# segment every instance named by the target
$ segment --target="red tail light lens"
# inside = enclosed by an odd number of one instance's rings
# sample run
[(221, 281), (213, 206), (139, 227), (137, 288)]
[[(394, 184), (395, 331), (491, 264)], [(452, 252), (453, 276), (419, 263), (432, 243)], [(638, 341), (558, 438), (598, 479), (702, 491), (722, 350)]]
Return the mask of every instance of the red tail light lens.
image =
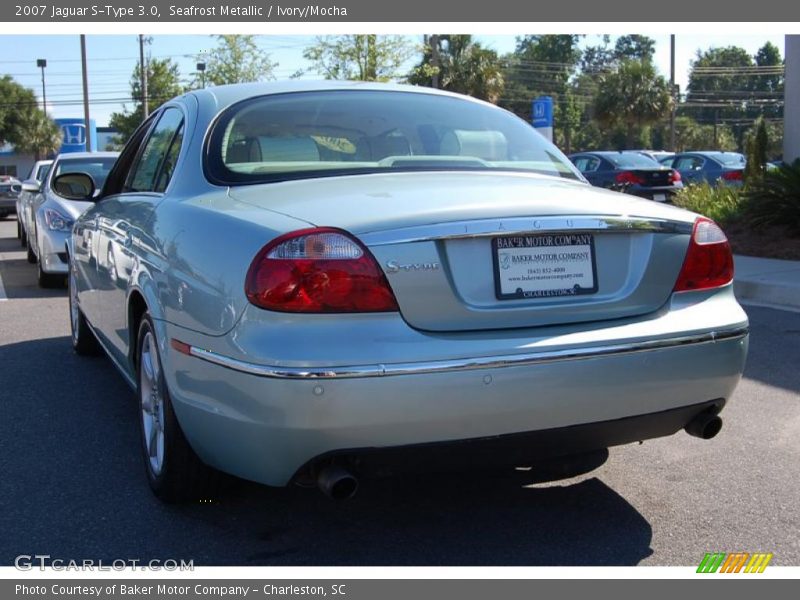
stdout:
[(644, 179), (633, 172), (629, 171), (622, 171), (615, 176), (616, 183), (621, 184), (644, 184)]
[(672, 183), (677, 183), (682, 181), (682, 179), (681, 175), (679, 171), (673, 169), (671, 172), (670, 181)]
[(317, 313), (378, 312), (399, 310), (394, 295), (383, 273), (369, 250), (344, 231), (332, 228), (314, 228), (294, 232), (278, 237), (263, 248), (252, 262), (246, 277), (245, 292), (251, 303), (262, 308), (284, 312)]
[(722, 174), (722, 179), (726, 181), (743, 181), (743, 171), (739, 170), (734, 171), (727, 171)]
[(684, 262), (674, 288), (675, 292), (698, 290), (720, 287), (733, 281), (734, 271), (733, 255), (728, 241), (724, 233), (718, 225), (711, 220), (701, 216), (695, 222)]

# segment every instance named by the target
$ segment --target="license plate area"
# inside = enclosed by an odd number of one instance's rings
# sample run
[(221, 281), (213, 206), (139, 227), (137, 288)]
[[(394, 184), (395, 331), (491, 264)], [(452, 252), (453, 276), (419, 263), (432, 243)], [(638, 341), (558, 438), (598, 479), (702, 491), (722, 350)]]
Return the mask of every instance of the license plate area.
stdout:
[(585, 233), (555, 233), (549, 234), (516, 235), (492, 238), (492, 250), (496, 299), (503, 300), (534, 298), (546, 298), (595, 294), (598, 290), (594, 242), (594, 235)]

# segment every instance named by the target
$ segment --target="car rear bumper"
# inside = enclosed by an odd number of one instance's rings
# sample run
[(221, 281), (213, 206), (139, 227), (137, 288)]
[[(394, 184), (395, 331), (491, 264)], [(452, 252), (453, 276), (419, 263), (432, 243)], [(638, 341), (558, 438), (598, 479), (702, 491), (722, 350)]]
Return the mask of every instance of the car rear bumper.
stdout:
[[(347, 465), (362, 475), (381, 475), (387, 473), (448, 471), (467, 468), (471, 470), (502, 466), (526, 467), (549, 463), (554, 458), (578, 456), (599, 450), (644, 440), (673, 435), (684, 428), (699, 415), (706, 414), (717, 415), (725, 405), (725, 400), (719, 399), (663, 411), (605, 421), (542, 430), (463, 440), (378, 448), (373, 447), (338, 450), (313, 459), (318, 464), (334, 463)], [(309, 473), (314, 471), (309, 463)]]
[(682, 184), (680, 185), (676, 185), (656, 187), (649, 187), (633, 186), (625, 191), (635, 196), (657, 201), (666, 202), (671, 200), (677, 192), (683, 188)]
[[(192, 446), (206, 463), (235, 475), (270, 485), (285, 485), (305, 465), (327, 455), (358, 449), (383, 449), (538, 432), (548, 440), (546, 431), (597, 424), (650, 415), (657, 426), (640, 426), (645, 421), (633, 420), (622, 436), (595, 436), (589, 446), (603, 446), (674, 433), (698, 411), (698, 403), (729, 399), (744, 369), (747, 347), (746, 318), (740, 313), (743, 321), (713, 330), (708, 336), (689, 339), (684, 334), (661, 338), (661, 345), (645, 347), (633, 339), (629, 350), (606, 351), (611, 343), (587, 353), (584, 344), (562, 354), (542, 350), (518, 355), (519, 361), (508, 360), (508, 355), (482, 356), (472, 362), (461, 359), (430, 369), (430, 361), (416, 365), (380, 363), (381, 372), (358, 372), (338, 366), (306, 368), (306, 373), (274, 374), (248, 372), (174, 350), (164, 353), (165, 371), (178, 418)], [(561, 454), (577, 451), (564, 441), (568, 436), (553, 441), (547, 452)], [(159, 322), (161, 339), (188, 334)], [(530, 447), (530, 459), (538, 458), (541, 446)], [(711, 320), (714, 302), (705, 307)], [(661, 416), (676, 411), (680, 418)], [(583, 445), (576, 450), (594, 449)]]

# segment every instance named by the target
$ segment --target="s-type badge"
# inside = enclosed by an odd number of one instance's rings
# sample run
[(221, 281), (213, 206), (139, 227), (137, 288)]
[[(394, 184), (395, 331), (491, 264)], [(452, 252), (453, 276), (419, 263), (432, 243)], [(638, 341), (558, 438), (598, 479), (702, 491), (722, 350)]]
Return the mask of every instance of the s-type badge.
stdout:
[(439, 269), (439, 264), (436, 262), (432, 262), (412, 263), (402, 264), (395, 260), (389, 260), (386, 264), (386, 269), (388, 273), (392, 273), (416, 271), (434, 271)]

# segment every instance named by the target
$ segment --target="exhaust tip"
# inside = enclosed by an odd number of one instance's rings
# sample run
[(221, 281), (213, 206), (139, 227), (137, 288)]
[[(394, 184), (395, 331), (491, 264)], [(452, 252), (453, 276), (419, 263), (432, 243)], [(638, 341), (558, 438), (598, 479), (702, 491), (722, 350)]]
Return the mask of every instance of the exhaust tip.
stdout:
[(721, 431), (722, 425), (722, 420), (719, 416), (706, 413), (703, 413), (695, 418), (686, 425), (685, 430), (688, 434), (701, 439), (708, 440), (713, 438)]
[(317, 483), (320, 490), (327, 496), (336, 500), (344, 500), (352, 498), (358, 490), (358, 480), (352, 473), (340, 466), (332, 465), (326, 467), (321, 470), (317, 478)]

